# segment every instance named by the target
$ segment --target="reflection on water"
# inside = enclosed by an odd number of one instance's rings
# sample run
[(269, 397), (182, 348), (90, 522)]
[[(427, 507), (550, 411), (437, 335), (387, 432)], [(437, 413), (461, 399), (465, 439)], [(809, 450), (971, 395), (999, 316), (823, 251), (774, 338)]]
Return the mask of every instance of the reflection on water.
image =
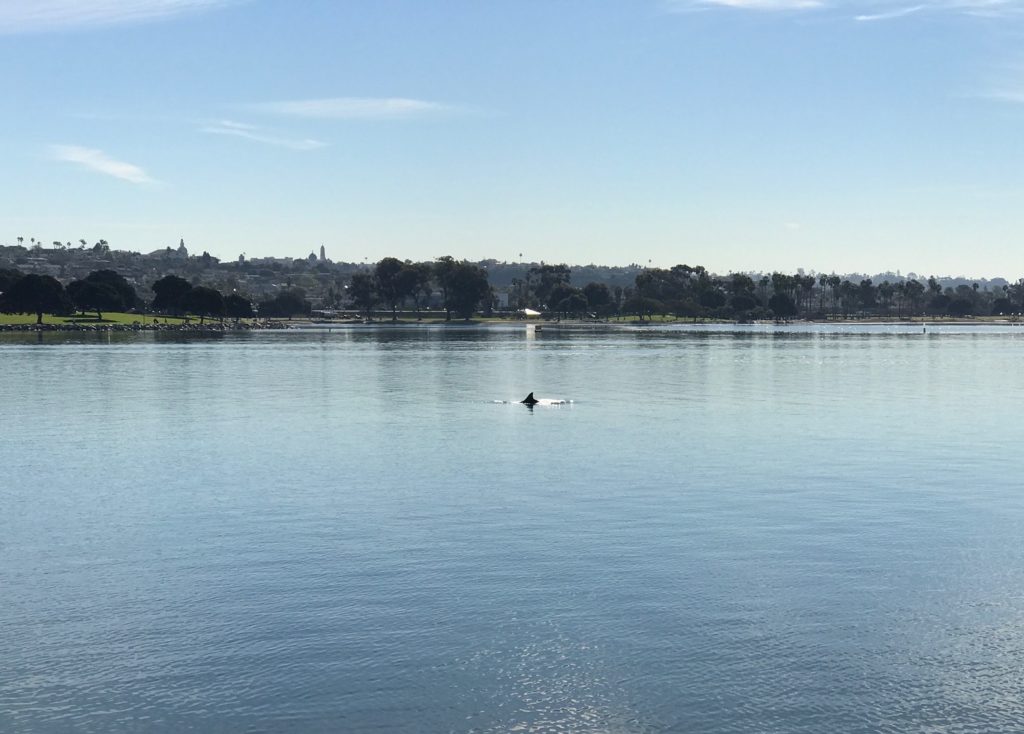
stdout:
[[(1018, 327), (752, 327), (547, 328), (530, 340), (524, 328), (386, 328), (227, 334), (0, 334), (0, 399), (6, 441), (0, 443), (0, 656), (0, 731), (410, 731), (1017, 732), (1024, 715), (1018, 692), (1022, 618), (1024, 496), (1019, 491), (1024, 342)], [(574, 400), (572, 407), (528, 410), (514, 402), (530, 391)]]

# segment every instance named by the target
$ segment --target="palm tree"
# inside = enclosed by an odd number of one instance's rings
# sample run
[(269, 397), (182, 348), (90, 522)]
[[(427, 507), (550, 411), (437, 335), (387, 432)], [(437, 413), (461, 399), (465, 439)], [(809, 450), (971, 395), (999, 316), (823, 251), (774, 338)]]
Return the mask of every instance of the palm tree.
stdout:
[(838, 294), (842, 281), (839, 275), (831, 274), (828, 283), (830, 288), (832, 301), (832, 310), (834, 315), (838, 312)]
[(903, 308), (906, 297), (906, 286), (905, 282), (901, 281), (893, 285), (893, 291), (897, 306), (897, 317), (902, 320), (903, 312)]
[(888, 316), (891, 308), (891, 303), (896, 290), (894, 286), (887, 280), (885, 280), (879, 285), (877, 289), (882, 301), (884, 315)]
[(905, 288), (906, 296), (910, 303), (911, 315), (917, 314), (920, 307), (920, 300), (925, 291), (924, 285), (917, 280), (909, 280), (905, 282)]

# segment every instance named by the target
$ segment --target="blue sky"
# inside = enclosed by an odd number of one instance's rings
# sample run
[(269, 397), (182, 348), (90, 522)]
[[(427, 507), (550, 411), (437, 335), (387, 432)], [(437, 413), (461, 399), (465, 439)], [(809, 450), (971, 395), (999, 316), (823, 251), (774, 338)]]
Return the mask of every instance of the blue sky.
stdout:
[(184, 239), (191, 249), (224, 257), (307, 254), (323, 244), (333, 259), (466, 257), (604, 263), (703, 264), (713, 270), (914, 271), (925, 274), (1021, 277), (1024, 267), (1024, 0), (958, 0), (919, 3), (888, 0), (573, 0), (512, 2), (469, 0), (1, 0), (0, 5), (0, 242), (107, 239), (115, 248), (149, 251)]

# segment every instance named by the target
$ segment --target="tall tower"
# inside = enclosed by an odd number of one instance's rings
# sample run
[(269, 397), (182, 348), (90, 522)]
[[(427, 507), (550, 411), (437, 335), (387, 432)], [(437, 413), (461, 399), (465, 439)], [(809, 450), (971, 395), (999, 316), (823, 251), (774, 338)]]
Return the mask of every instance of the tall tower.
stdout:
[(319, 258), (320, 262), (325, 262), (326, 260), (326, 254), (324, 245), (321, 245), (320, 250)]

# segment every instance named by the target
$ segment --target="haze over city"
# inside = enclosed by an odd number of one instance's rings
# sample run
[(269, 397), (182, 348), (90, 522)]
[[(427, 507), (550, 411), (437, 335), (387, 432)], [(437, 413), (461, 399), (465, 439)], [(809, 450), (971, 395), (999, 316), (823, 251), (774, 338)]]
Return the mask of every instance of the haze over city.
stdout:
[(384, 256), (648, 264), (700, 263), (712, 270), (911, 271), (949, 275), (1018, 277), (1024, 270), (1019, 243), (1024, 205), (1024, 168), (1019, 140), (1024, 114), (1024, 66), (1018, 49), (1024, 14), (1021, 2), (819, 2), (815, 0), (621, 0), (606, 2), (272, 2), (268, 0), (9, 0), (0, 7), (0, 57), (5, 81), (0, 103), (0, 196), (5, 202), (0, 242), (105, 239), (115, 248), (149, 251), (187, 239), (193, 249), (227, 259), (270, 255), (302, 257), (324, 244), (336, 260), (373, 262)]

